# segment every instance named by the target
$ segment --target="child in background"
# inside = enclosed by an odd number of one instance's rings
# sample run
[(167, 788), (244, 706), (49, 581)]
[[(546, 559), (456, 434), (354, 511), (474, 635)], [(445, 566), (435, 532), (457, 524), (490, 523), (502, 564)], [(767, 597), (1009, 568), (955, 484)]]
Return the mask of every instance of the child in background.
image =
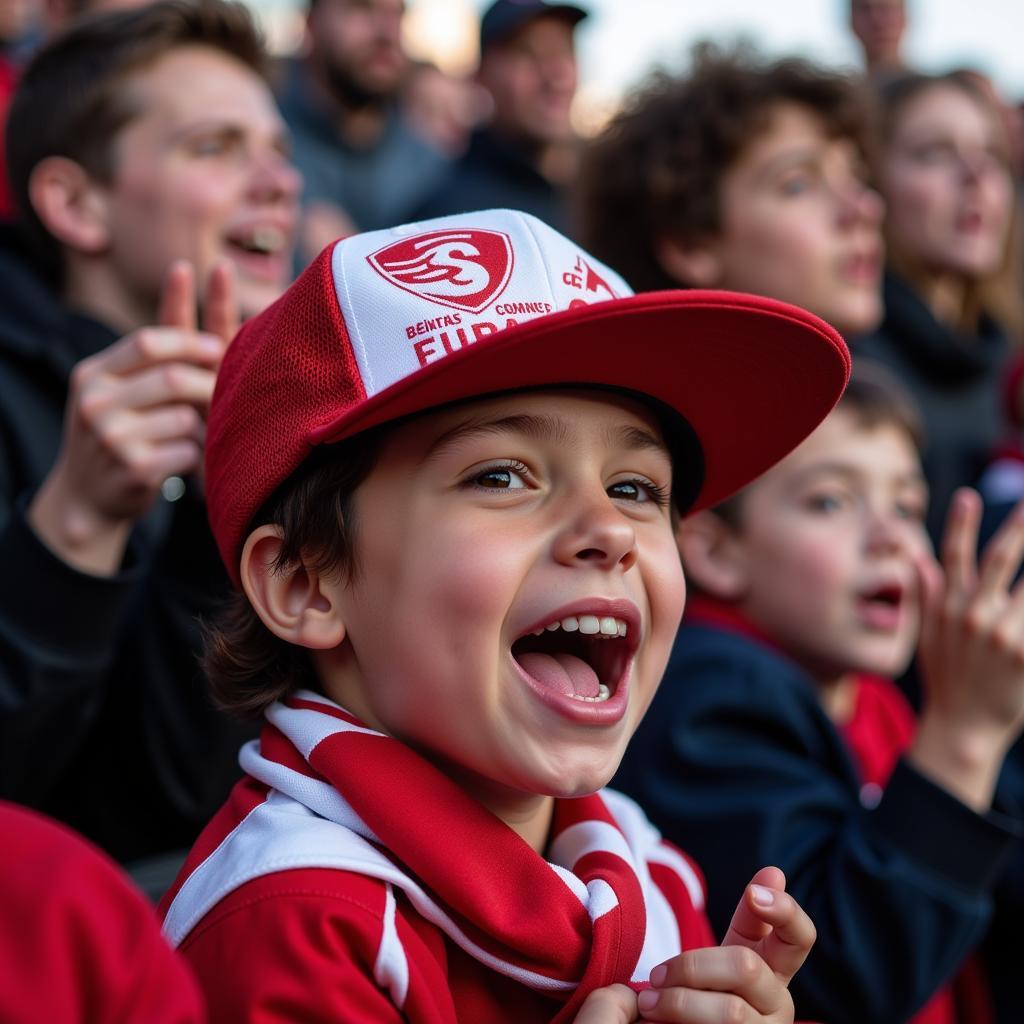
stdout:
[(635, 804), (603, 789), (658, 685), (682, 611), (684, 584), (673, 527), (679, 513), (721, 500), (800, 442), (834, 405), (849, 372), (845, 345), (828, 325), (797, 308), (749, 296), (698, 292), (634, 297), (616, 274), (532, 216), (491, 210), (350, 237), (327, 249), (276, 304), (244, 326), (227, 353), (211, 408), (206, 481), (212, 528), (239, 594), (210, 636), (207, 669), (222, 704), (267, 715), (261, 739), (242, 750), (246, 778), (200, 838), (165, 904), (165, 931), (194, 966), (216, 1021), (618, 1021), (793, 1020), (787, 985), (813, 940), (813, 928), (772, 867), (754, 873), (719, 948), (710, 947), (699, 873), (683, 854), (662, 842)]
[[(615, 783), (643, 802), (667, 837), (684, 837), (710, 876), (709, 914), (714, 925), (727, 909), (718, 897), (751, 863), (778, 862), (817, 925), (819, 942), (793, 990), (798, 1014), (834, 1023), (986, 1021), (984, 992), (965, 983), (954, 996), (949, 981), (983, 936), (992, 911), (992, 888), (1022, 828), (992, 807), (1001, 761), (1024, 724), (1024, 591), (1008, 589), (1024, 550), (1024, 515), (1015, 512), (976, 568), (974, 555), (980, 504), (972, 492), (960, 492), (943, 542), (944, 575), (933, 561), (923, 523), (928, 497), (919, 459), (920, 432), (908, 400), (880, 369), (859, 365), (840, 405), (800, 447), (736, 497), (681, 523), (678, 540), (691, 587), (695, 586), (663, 686), (633, 742)], [(926, 695), (918, 723), (891, 678), (905, 670), (917, 642)]]

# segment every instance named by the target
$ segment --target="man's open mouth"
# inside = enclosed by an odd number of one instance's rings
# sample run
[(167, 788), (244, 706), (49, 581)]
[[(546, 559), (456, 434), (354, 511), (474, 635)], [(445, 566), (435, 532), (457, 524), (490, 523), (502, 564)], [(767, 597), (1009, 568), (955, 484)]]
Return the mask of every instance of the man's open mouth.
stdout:
[(634, 648), (627, 623), (619, 617), (584, 615), (566, 617), (552, 622), (542, 629), (518, 638), (512, 645), (512, 656), (526, 674), (551, 691), (583, 702), (602, 703), (613, 695), (626, 670)]

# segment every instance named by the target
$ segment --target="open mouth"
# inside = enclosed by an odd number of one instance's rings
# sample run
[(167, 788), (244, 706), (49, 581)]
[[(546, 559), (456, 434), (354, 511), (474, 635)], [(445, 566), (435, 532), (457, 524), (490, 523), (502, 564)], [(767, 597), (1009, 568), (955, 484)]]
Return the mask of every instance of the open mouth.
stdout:
[(897, 627), (901, 620), (901, 611), (904, 604), (905, 592), (901, 584), (891, 583), (863, 592), (858, 599), (858, 605), (862, 619), (871, 627), (889, 630)]
[(628, 623), (619, 618), (584, 614), (555, 620), (544, 627), (519, 638), (513, 643), (511, 651), (513, 657), (525, 673), (551, 692), (586, 703), (603, 703), (613, 696), (626, 671), (633, 649)]
[(251, 228), (231, 233), (226, 240), (230, 246), (250, 255), (263, 256), (275, 256), (285, 251), (289, 243), (289, 239), (285, 232), (276, 226), (267, 224), (255, 226)]

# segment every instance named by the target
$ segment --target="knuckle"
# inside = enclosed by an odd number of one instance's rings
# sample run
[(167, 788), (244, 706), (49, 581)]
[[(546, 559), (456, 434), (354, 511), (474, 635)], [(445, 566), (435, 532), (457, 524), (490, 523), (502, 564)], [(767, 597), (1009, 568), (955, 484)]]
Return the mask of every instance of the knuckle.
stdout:
[(963, 615), (963, 626), (966, 632), (972, 636), (978, 636), (987, 631), (988, 626), (987, 617), (982, 609), (976, 605), (968, 608)]
[(154, 328), (141, 328), (133, 335), (133, 343), (139, 356), (146, 360), (151, 360), (157, 357), (161, 351), (161, 338)]
[(758, 954), (747, 947), (739, 946), (733, 948), (733, 956), (734, 968), (742, 982), (746, 983), (756, 980), (761, 972), (764, 962)]
[(721, 1019), (723, 1024), (745, 1024), (752, 1019), (750, 1013), (750, 1007), (748, 1003), (737, 995), (730, 993), (724, 996)]

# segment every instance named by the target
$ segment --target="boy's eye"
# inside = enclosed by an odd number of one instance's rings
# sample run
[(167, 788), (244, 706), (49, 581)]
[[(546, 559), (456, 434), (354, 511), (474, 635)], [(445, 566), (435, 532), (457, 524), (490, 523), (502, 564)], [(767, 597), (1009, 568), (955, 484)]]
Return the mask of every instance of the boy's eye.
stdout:
[(620, 500), (640, 503), (653, 502), (660, 506), (667, 504), (668, 496), (665, 489), (649, 481), (641, 479), (631, 479), (614, 483), (608, 487), (609, 495)]
[(486, 489), (502, 489), (506, 490), (523, 489), (527, 486), (524, 476), (527, 467), (517, 465), (513, 466), (508, 465), (488, 468), (474, 475), (471, 482), (477, 486)]
[(901, 502), (896, 504), (896, 513), (899, 518), (915, 522), (923, 522), (925, 515), (924, 509), (920, 503)]
[(826, 513), (831, 513), (840, 510), (843, 506), (844, 502), (841, 496), (833, 494), (817, 494), (809, 496), (806, 502), (808, 508), (815, 512)]

